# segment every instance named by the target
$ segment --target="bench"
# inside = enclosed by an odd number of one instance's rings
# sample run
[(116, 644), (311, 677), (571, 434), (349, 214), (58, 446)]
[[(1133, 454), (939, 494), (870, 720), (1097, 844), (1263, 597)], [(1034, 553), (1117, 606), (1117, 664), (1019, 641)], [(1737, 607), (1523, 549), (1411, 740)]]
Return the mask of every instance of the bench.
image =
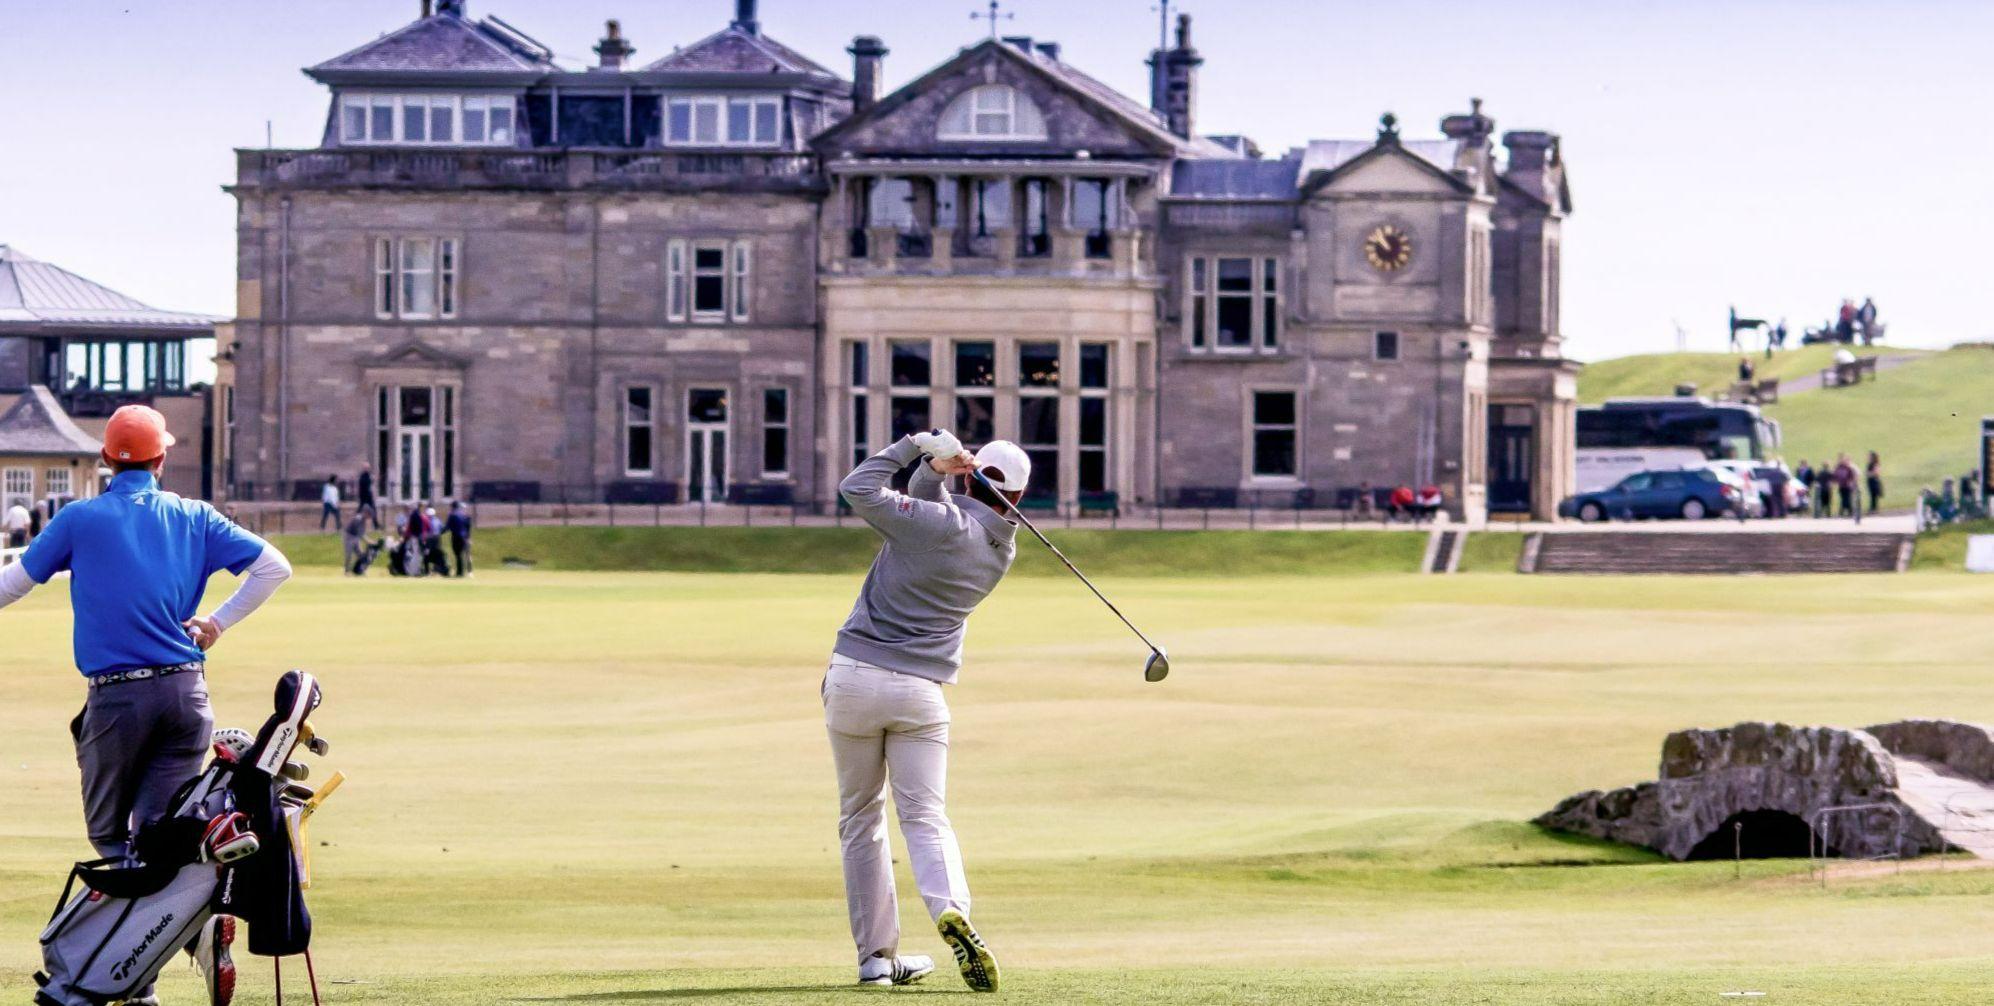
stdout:
[(470, 499), (474, 502), (517, 503), (537, 503), (541, 501), (541, 486), (539, 482), (525, 481), (478, 481), (472, 483)]
[(604, 489), (603, 501), (608, 504), (640, 504), (663, 505), (679, 503), (679, 488), (676, 482), (653, 480), (628, 480), (609, 483)]
[(1084, 516), (1090, 513), (1106, 513), (1115, 519), (1120, 519), (1119, 493), (1112, 491), (1082, 491), (1078, 497), (1078, 505), (1079, 513)]
[(1757, 404), (1776, 404), (1779, 400), (1779, 378), (1768, 378), (1756, 382), (1751, 391), (1751, 400)]
[(794, 489), (789, 483), (749, 483), (732, 485), (727, 494), (727, 503), (736, 505), (759, 506), (787, 506), (794, 503)]
[(1016, 504), (1019, 510), (1027, 511), (1056, 512), (1059, 508), (1059, 501), (1056, 496), (1042, 495), (1040, 496), (1027, 496)]
[(1178, 487), (1174, 493), (1175, 506), (1182, 508), (1213, 509), (1233, 509), (1238, 507), (1238, 489), (1231, 487)]

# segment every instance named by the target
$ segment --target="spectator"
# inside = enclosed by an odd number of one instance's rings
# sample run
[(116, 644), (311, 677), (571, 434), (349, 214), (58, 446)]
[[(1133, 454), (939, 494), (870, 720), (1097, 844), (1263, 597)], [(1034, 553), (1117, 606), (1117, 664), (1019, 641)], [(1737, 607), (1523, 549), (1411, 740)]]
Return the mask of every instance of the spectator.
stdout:
[(1803, 457), (1799, 462), (1794, 472), (1794, 478), (1810, 496), (1814, 493), (1815, 471)]
[(1866, 297), (1860, 308), (1856, 312), (1856, 319), (1859, 323), (1864, 343), (1873, 345), (1877, 338), (1878, 334), (1876, 326), (1877, 309), (1872, 298)]
[(450, 514), (445, 523), (445, 528), (449, 536), (451, 549), (456, 565), (456, 576), (460, 578), (470, 575), (471, 569), (471, 543), (473, 528), (473, 520), (465, 504), (459, 500), (451, 504)]
[(367, 527), (367, 519), (363, 510), (356, 509), (355, 514), (343, 525), (342, 538), (345, 573), (356, 573), (359, 559), (364, 547), (364, 538)]
[(1832, 509), (1834, 492), (1834, 469), (1830, 462), (1824, 461), (1814, 472), (1813, 486), (1810, 493), (1814, 518), (1826, 518)]
[(329, 522), (337, 529), (340, 525), (340, 513), (341, 496), (336, 475), (329, 475), (321, 490), (321, 522), (318, 530), (323, 531)]
[(365, 514), (372, 526), (378, 529), (380, 525), (373, 475), (369, 466), (363, 465), (357, 478), (357, 490), (356, 497), (359, 511)]
[(1354, 505), (1354, 515), (1359, 519), (1368, 519), (1375, 516), (1375, 493), (1371, 484), (1367, 480), (1361, 482)]
[(1782, 465), (1776, 460), (1770, 467), (1771, 473), (1768, 480), (1770, 484), (1766, 517), (1771, 518), (1783, 518), (1788, 515), (1789, 495), (1794, 491), (1790, 484), (1790, 477)]
[(449, 562), (444, 553), (442, 542), (442, 525), (434, 508), (425, 504), (423, 511), (425, 534), (423, 542), (424, 572), (446, 577), (450, 575)]
[(1880, 502), (1883, 492), (1880, 457), (1876, 451), (1870, 451), (1868, 456), (1865, 468), (1866, 486), (1869, 496), (1868, 512), (1875, 513), (1880, 509)]
[(1416, 519), (1427, 520), (1434, 518), (1442, 506), (1444, 497), (1440, 489), (1436, 485), (1429, 484), (1422, 487), (1415, 502), (1415, 511)]
[(29, 540), (32, 541), (39, 536), (44, 525), (44, 509), (48, 511), (51, 520), (57, 503), (53, 501), (45, 501), (30, 508)]
[(1393, 490), (1389, 498), (1389, 507), (1390, 515), (1394, 520), (1403, 517), (1408, 519), (1412, 517), (1416, 499), (1415, 494), (1411, 487), (1406, 485), (1401, 485)]
[(1753, 380), (1755, 373), (1754, 365), (1748, 357), (1741, 357), (1738, 364), (1738, 378), (1741, 383), (1748, 383)]
[(1844, 517), (1855, 517), (1856, 495), (1858, 476), (1855, 468), (1846, 454), (1840, 454), (1832, 478), (1839, 495), (1838, 515)]
[(31, 516), (25, 506), (17, 501), (5, 510), (4, 521), (0, 521), (0, 532), (4, 532), (4, 543), (7, 548), (19, 548), (27, 546), (32, 522)]
[(1856, 309), (1852, 301), (1844, 299), (1839, 310), (1835, 330), (1838, 341), (1845, 344), (1853, 342)]
[(1770, 338), (1770, 345), (1783, 350), (1788, 337), (1788, 330), (1786, 320), (1782, 317), (1773, 329)]

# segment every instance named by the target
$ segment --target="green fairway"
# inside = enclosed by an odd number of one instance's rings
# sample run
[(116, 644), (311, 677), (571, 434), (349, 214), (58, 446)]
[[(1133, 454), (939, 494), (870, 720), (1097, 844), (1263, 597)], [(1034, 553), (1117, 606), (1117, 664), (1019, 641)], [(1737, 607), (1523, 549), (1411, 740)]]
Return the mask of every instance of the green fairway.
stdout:
[[(1669, 864), (1634, 851), (1540, 833), (1522, 822), (1573, 791), (1652, 778), (1666, 731), (1757, 718), (1856, 725), (1915, 715), (1994, 721), (1984, 653), (1994, 641), (1994, 582), (1961, 575), (1631, 579), (1373, 574), (1313, 576), (1109, 576), (1102, 585), (1173, 651), (1168, 682), (1141, 683), (1141, 648), (1073, 582), (1035, 576), (1006, 584), (972, 622), (964, 682), (951, 692), (956, 734), (950, 796), (982, 927), (1005, 965), (1006, 1001), (1042, 1003), (1703, 1003), (1725, 991), (1766, 990), (1769, 1003), (1967, 1003), (1984, 1001), (1994, 870), (1877, 869), (1810, 884), (1803, 863)], [(224, 643), (210, 671), (221, 723), (254, 726), (279, 669), (305, 665), (321, 675), (329, 698), (318, 720), (350, 781), (315, 824), (320, 972), (330, 1003), (814, 1003), (854, 997), (835, 834), (835, 794), (816, 688), (832, 632), (850, 606), (857, 575), (492, 572), (468, 582), (345, 579), (309, 570)], [(58, 585), (0, 614), (0, 983), (25, 1002), (35, 943), (68, 861), (85, 855), (67, 723), (82, 695), (66, 659), (69, 617)], [(902, 870), (905, 951), (944, 956)], [(245, 957), (243, 1004), (270, 1003), (268, 962)], [(194, 979), (176, 965), (161, 988), (169, 1004), (198, 1002)], [(967, 994), (947, 967), (910, 994)]]

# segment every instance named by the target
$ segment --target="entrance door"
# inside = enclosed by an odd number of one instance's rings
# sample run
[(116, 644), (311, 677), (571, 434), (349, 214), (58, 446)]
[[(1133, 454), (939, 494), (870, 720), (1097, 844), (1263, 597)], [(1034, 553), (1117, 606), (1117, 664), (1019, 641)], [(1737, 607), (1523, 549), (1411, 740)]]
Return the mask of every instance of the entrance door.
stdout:
[(428, 429), (402, 429), (398, 436), (399, 441), (394, 483), (396, 502), (410, 503), (435, 499), (435, 465), (434, 432)]
[(1533, 499), (1536, 445), (1535, 408), (1527, 405), (1499, 405), (1491, 405), (1488, 434), (1489, 438), (1488, 509), (1496, 513), (1531, 513)]
[(378, 494), (384, 503), (442, 502), (456, 497), (456, 388), (448, 385), (390, 385), (377, 388), (376, 429), (377, 470), (382, 474)]
[(686, 469), (687, 502), (719, 503), (725, 501), (728, 472), (728, 406), (726, 389), (695, 388), (688, 391)]

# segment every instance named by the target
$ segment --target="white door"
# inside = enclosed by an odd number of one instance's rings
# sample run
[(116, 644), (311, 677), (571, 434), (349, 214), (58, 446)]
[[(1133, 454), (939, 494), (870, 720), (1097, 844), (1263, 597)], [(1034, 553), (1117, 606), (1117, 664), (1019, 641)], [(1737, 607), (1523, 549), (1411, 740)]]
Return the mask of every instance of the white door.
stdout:
[(728, 406), (726, 389), (695, 388), (688, 391), (686, 421), (687, 438), (686, 453), (686, 500), (692, 503), (717, 503), (725, 501), (728, 475)]
[(396, 502), (407, 503), (435, 499), (435, 470), (434, 432), (428, 429), (404, 429), (399, 431), (394, 484)]

